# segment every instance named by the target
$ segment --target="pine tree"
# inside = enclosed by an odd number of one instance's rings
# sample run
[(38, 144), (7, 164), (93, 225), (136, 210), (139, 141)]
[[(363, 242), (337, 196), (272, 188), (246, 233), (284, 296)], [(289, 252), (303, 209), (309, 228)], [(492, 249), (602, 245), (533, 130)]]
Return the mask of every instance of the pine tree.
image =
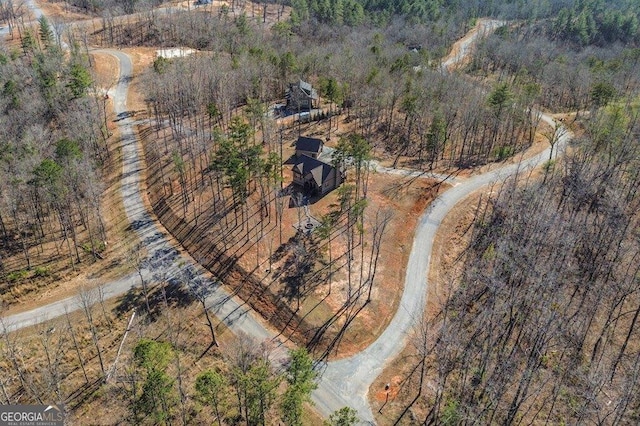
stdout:
[(282, 416), (284, 423), (291, 426), (302, 424), (302, 407), (304, 402), (311, 402), (310, 395), (313, 390), (317, 388), (315, 381), (317, 373), (313, 368), (313, 361), (307, 352), (303, 347), (290, 352), (291, 360), (286, 372), (285, 377), (289, 385), (283, 396), (281, 404)]
[(227, 384), (227, 382), (224, 376), (218, 372), (213, 370), (206, 370), (198, 375), (196, 379), (195, 387), (197, 394), (201, 401), (209, 405), (213, 410), (217, 420), (218, 425), (222, 426), (222, 420), (221, 411), (223, 408), (226, 401), (226, 395), (225, 391)]
[(44, 15), (38, 19), (39, 25), (39, 34), (40, 40), (45, 49), (51, 47), (54, 42), (54, 36), (53, 31), (48, 21)]
[(82, 97), (85, 93), (86, 89), (90, 87), (92, 83), (92, 79), (90, 74), (88, 70), (83, 66), (76, 62), (71, 65), (70, 74), (70, 79), (67, 86), (71, 91), (74, 98)]

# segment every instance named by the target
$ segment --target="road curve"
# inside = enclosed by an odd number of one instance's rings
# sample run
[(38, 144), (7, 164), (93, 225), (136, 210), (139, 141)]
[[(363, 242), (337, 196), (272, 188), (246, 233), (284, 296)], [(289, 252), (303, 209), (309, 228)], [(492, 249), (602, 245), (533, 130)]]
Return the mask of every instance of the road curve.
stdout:
[(441, 69), (446, 72), (452, 70), (455, 66), (463, 61), (471, 52), (471, 48), (475, 42), (479, 37), (483, 37), (487, 34), (506, 24), (506, 22), (501, 20), (479, 19), (475, 27), (461, 39), (455, 43), (451, 52), (441, 63)]
[[(335, 410), (348, 405), (357, 410), (361, 419), (366, 422), (374, 423), (374, 418), (367, 397), (369, 387), (380, 374), (387, 363), (397, 356), (406, 344), (406, 338), (414, 326), (422, 317), (425, 306), (428, 283), (428, 268), (430, 264), (434, 240), (439, 227), (446, 215), (461, 201), (472, 193), (494, 182), (500, 182), (519, 172), (524, 172), (541, 165), (550, 158), (550, 147), (542, 152), (515, 164), (510, 164), (459, 182), (434, 200), (422, 216), (417, 227), (406, 271), (404, 289), (397, 312), (388, 326), (378, 339), (363, 351), (349, 358), (327, 363), (317, 389), (313, 394), (313, 400), (321, 413), (327, 416)], [(569, 132), (565, 130), (554, 148), (554, 157), (562, 151), (573, 135)], [(542, 120), (555, 127), (556, 121), (551, 117), (542, 113)]]
[[(167, 236), (148, 212), (141, 196), (141, 189), (143, 162), (140, 156), (141, 144), (133, 130), (134, 123), (127, 112), (127, 96), (129, 83), (133, 77), (133, 67), (130, 57), (123, 52), (112, 50), (98, 50), (97, 52), (110, 54), (118, 60), (120, 70), (118, 82), (114, 94), (114, 107), (121, 136), (123, 164), (121, 187), (121, 195), (127, 217), (148, 253), (142, 272), (143, 279), (149, 280), (161, 278), (169, 280), (188, 268), (200, 276), (207, 287), (207, 305), (214, 314), (236, 333), (243, 332), (260, 342), (273, 339), (275, 333), (267, 328), (243, 303), (230, 296), (222, 287), (214, 284), (206, 278), (206, 274), (189, 256), (179, 254), (168, 240)], [(71, 312), (81, 308), (77, 297), (71, 297), (28, 311), (2, 318), (2, 324), (7, 331), (12, 331), (37, 324), (64, 315), (65, 311)], [(102, 291), (105, 298), (113, 298), (124, 294), (134, 287), (141, 285), (139, 276), (136, 272), (102, 285)], [(286, 348), (276, 341), (273, 358), (280, 361), (286, 357)]]
[[(142, 150), (141, 144), (135, 135), (133, 129), (134, 122), (127, 113), (126, 102), (129, 82), (133, 75), (131, 59), (128, 55), (120, 51), (106, 50), (104, 52), (116, 57), (120, 64), (120, 75), (118, 85), (116, 89), (114, 107), (116, 115), (125, 117), (119, 123), (123, 147), (123, 174), (121, 191), (126, 214), (130, 222), (148, 251), (149, 267), (145, 272), (150, 276), (158, 274), (158, 270), (167, 277), (175, 276), (179, 270), (190, 268), (202, 278), (208, 295), (206, 303), (210, 310), (228, 327), (235, 333), (243, 332), (258, 341), (273, 340), (275, 333), (262, 323), (244, 302), (233, 297), (221, 286), (210, 281), (207, 274), (190, 256), (178, 254), (168, 240), (166, 235), (155, 220), (149, 215), (141, 196), (141, 187), (143, 163), (138, 153)], [(273, 356), (277, 359), (284, 359), (288, 350), (277, 340)]]
[[(312, 398), (321, 414), (325, 416), (345, 406), (355, 407), (363, 421), (373, 423), (374, 418), (367, 400), (368, 389), (389, 360), (393, 359), (403, 348), (414, 323), (421, 318), (426, 303), (427, 279), (433, 243), (437, 230), (445, 216), (463, 199), (473, 192), (492, 182), (502, 180), (516, 172), (541, 165), (550, 157), (548, 149), (533, 157), (459, 182), (436, 199), (422, 216), (417, 228), (406, 272), (405, 286), (398, 310), (388, 327), (378, 339), (362, 352), (349, 358), (325, 364), (322, 376)], [(117, 58), (120, 65), (120, 73), (114, 96), (115, 113), (120, 117), (118, 124), (122, 138), (123, 172), (121, 192), (127, 217), (148, 251), (148, 262), (141, 275), (148, 280), (155, 276), (172, 277), (185, 268), (192, 268), (199, 274), (205, 274), (189, 256), (179, 254), (169, 242), (166, 235), (147, 210), (141, 196), (143, 162), (140, 157), (141, 145), (133, 130), (135, 122), (128, 117), (126, 102), (129, 82), (133, 77), (131, 60), (124, 52), (111, 50), (99, 50)], [(233, 298), (221, 287), (209, 283), (207, 303), (213, 313), (236, 333), (242, 332), (260, 341), (273, 340), (275, 333), (264, 325), (247, 306)], [(40, 323), (80, 308), (77, 298), (71, 297), (33, 310), (3, 318), (2, 324), (9, 332)], [(102, 285), (104, 298), (120, 296), (141, 283), (136, 273)], [(557, 144), (556, 153), (561, 151), (571, 137), (570, 132), (564, 132)], [(282, 361), (286, 356), (286, 347), (275, 341), (277, 348), (274, 357)], [(543, 114), (543, 120), (555, 126), (555, 120)]]

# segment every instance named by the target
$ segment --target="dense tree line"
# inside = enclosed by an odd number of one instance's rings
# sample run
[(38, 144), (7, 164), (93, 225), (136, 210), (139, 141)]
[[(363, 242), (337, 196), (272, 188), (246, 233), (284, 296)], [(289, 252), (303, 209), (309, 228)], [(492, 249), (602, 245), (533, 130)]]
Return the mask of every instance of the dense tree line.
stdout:
[(637, 2), (626, 0), (611, 1), (593, 0), (515, 1), (511, 0), (475, 1), (443, 0), (403, 0), (399, 1), (379, 0), (291, 0), (293, 11), (292, 20), (296, 23), (303, 22), (311, 19), (336, 25), (358, 25), (368, 21), (380, 24), (387, 22), (395, 16), (401, 16), (411, 22), (419, 22), (441, 26), (449, 21), (459, 25), (464, 25), (470, 20), (480, 17), (491, 17), (520, 20), (543, 21), (546, 27), (562, 39), (580, 44), (589, 44), (593, 42), (638, 41), (638, 21), (640, 12)]
[(568, 7), (563, 7), (553, 19), (550, 28), (552, 34), (564, 40), (570, 41), (579, 45), (599, 44), (640, 42), (639, 30), (640, 6), (637, 2), (620, 2), (617, 8), (615, 4), (601, 0), (592, 0), (590, 1), (579, 1)]
[(0, 180), (4, 183), (0, 188), (0, 271), (9, 283), (30, 275), (33, 268), (38, 267), (37, 274), (45, 275), (49, 272), (45, 263), (66, 257), (70, 266), (75, 267), (88, 252), (94, 257), (104, 248), (105, 232), (100, 209), (102, 189), (99, 169), (108, 159), (104, 104), (94, 91), (88, 60), (76, 43), (67, 57), (59, 47), (48, 22), (42, 18), (37, 32), (23, 27), (21, 51), (2, 49), (0, 53)]
[(130, 14), (147, 10), (149, 10), (162, 4), (163, 0), (76, 0), (65, 0), (68, 4), (81, 10), (82, 12), (91, 14), (107, 16), (116, 16), (124, 14)]
[(587, 110), (602, 106), (625, 95), (631, 95), (640, 91), (640, 80), (637, 69), (640, 58), (640, 48), (618, 44), (605, 47), (591, 46), (576, 49), (560, 41), (546, 37), (536, 26), (521, 25), (514, 27), (503, 27), (480, 44), (470, 67), (471, 71), (484, 74), (495, 73), (509, 75), (508, 79), (525, 90), (531, 89), (539, 93), (536, 99), (542, 105), (553, 110)]
[[(293, 10), (292, 20), (296, 25), (313, 20), (334, 25), (355, 26), (370, 22), (382, 25), (399, 16), (412, 22), (429, 23), (441, 26), (449, 21), (464, 25), (466, 21), (484, 16), (508, 19), (533, 20), (543, 20), (550, 19), (547, 26), (558, 36), (576, 43), (585, 44), (595, 41), (624, 41), (637, 40), (638, 4), (631, 0), (606, 1), (602, 0), (540, 0), (530, 1), (496, 0), (489, 1), (477, 0), (468, 1), (452, 0), (403, 0), (399, 1), (379, 0), (268, 0), (261, 3), (263, 7), (274, 7), (291, 6)], [(68, 3), (86, 12), (106, 16), (114, 16), (146, 11), (164, 3), (160, 0), (67, 0)], [(230, 1), (230, 11), (236, 12), (236, 7), (245, 3), (239, 0)]]

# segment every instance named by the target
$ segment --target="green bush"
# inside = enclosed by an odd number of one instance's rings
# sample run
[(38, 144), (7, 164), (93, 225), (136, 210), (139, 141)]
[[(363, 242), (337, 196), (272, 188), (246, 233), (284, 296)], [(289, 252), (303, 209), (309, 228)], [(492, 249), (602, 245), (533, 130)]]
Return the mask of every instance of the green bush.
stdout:
[(499, 147), (495, 149), (494, 150), (494, 155), (496, 159), (496, 161), (501, 161), (512, 156), (514, 153), (514, 148), (510, 146), (502, 146), (504, 147)]
[[(93, 247), (97, 253), (99, 253), (103, 252), (106, 248), (106, 246), (104, 242), (99, 240), (93, 240)], [(81, 247), (85, 252), (90, 253), (92, 252), (92, 246), (91, 242), (86, 242), (81, 245)]]
[(36, 266), (34, 270), (34, 276), (37, 277), (46, 277), (50, 275), (50, 272), (48, 267), (42, 266)]
[(16, 282), (21, 280), (27, 277), (29, 271), (25, 270), (17, 270), (19, 271), (14, 271), (9, 273), (7, 276), (7, 280), (10, 282)]

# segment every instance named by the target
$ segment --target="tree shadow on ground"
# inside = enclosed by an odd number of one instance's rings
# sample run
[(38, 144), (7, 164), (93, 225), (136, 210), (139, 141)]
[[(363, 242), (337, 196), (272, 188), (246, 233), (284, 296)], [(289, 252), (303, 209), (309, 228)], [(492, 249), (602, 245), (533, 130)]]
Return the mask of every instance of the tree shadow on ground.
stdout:
[(145, 299), (143, 288), (132, 288), (119, 299), (113, 311), (117, 315), (122, 315), (127, 313), (134, 309), (138, 312), (147, 314), (148, 321), (156, 321), (160, 316), (165, 308), (184, 308), (196, 301), (192, 293), (184, 286), (172, 280), (164, 284), (155, 284), (150, 287), (148, 295), (149, 307), (149, 312), (147, 312), (147, 305)]

